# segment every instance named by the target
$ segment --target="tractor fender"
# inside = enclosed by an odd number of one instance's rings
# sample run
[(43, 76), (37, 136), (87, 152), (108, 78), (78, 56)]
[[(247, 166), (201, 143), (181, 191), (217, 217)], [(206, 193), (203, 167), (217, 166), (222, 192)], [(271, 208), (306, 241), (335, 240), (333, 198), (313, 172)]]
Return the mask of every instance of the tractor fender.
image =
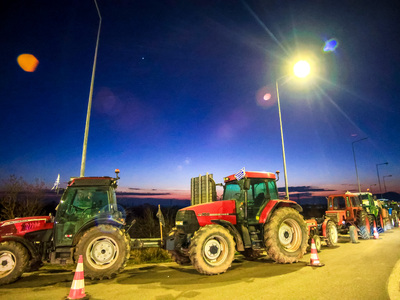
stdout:
[(39, 254), (35, 248), (32, 242), (22, 237), (16, 236), (1, 236), (1, 240), (4, 241), (12, 241), (17, 242), (23, 245), (28, 251), (31, 257), (31, 258), (35, 258), (39, 256)]
[(94, 219), (90, 221), (80, 228), (77, 232), (74, 237), (73, 243), (74, 247), (79, 241), (82, 235), (89, 229), (93, 227), (95, 227), (99, 225), (111, 225), (115, 227), (121, 228), (122, 226), (122, 224), (111, 219), (105, 218), (103, 219)]
[(234, 238), (236, 242), (237, 251), (244, 251), (244, 245), (243, 240), (240, 234), (237, 229), (233, 226), (233, 224), (228, 221), (219, 219), (215, 219), (217, 220), (211, 220), (212, 223), (220, 225), (229, 230), (229, 231)]
[(262, 211), (259, 218), (259, 223), (263, 224), (269, 221), (270, 218), (274, 211), (279, 208), (284, 207), (290, 207), (295, 209), (300, 212), (304, 211), (303, 210), (301, 206), (297, 203), (293, 201), (289, 200), (270, 200), (266, 205)]
[(327, 223), (332, 220), (328, 219), (330, 218), (325, 218), (325, 220), (323, 222), (321, 227), (322, 231), (322, 236), (325, 237), (327, 236), (326, 231)]

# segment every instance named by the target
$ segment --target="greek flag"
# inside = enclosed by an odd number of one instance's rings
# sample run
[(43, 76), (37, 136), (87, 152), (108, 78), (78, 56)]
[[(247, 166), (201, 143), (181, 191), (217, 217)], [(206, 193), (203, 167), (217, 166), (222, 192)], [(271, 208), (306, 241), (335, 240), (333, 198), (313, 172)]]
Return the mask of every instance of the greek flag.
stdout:
[(245, 170), (244, 166), (240, 171), (235, 174), (235, 177), (238, 181), (242, 179), (246, 176)]

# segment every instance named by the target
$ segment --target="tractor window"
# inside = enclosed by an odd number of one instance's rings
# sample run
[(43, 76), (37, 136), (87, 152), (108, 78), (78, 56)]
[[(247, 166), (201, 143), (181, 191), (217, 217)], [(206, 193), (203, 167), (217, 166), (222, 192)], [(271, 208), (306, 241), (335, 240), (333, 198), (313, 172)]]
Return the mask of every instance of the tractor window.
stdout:
[(225, 200), (233, 199), (238, 200), (239, 200), (240, 194), (240, 186), (237, 184), (226, 184), (225, 187), (223, 198)]
[(346, 199), (347, 207), (351, 207), (351, 204), (348, 196), (346, 196)]
[(276, 186), (276, 182), (273, 180), (269, 181), (268, 182), (268, 188), (270, 199), (279, 199)]
[(346, 205), (344, 197), (338, 196), (340, 197), (334, 197), (333, 200), (333, 208), (334, 210), (341, 209), (345, 209), (346, 207)]
[(350, 197), (352, 205), (352, 207), (356, 207), (360, 206), (360, 202), (358, 197)]

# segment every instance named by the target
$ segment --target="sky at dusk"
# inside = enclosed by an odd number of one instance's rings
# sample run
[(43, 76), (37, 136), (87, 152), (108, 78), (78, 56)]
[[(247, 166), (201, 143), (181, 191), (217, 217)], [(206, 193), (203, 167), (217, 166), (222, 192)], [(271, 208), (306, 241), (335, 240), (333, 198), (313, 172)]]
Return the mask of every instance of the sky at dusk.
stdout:
[[(191, 177), (212, 173), (217, 182), (241, 169), (257, 171), (282, 171), (278, 187), (284, 187), (281, 141), (275, 83), (278, 79), (289, 186), (311, 186), (315, 190), (358, 190), (353, 153), (353, 144), (362, 191), (372, 187), (372, 192), (379, 192), (377, 165), (383, 190), (400, 192), (400, 100), (400, 24), (399, 20), (400, 4), (395, 1), (250, 1), (97, 0), (102, 19), (94, 86), (85, 176), (113, 176), (115, 167), (120, 169), (120, 186), (137, 190), (180, 190), (189, 190)], [(64, 184), (73, 176), (79, 176), (86, 115), (99, 20), (95, 4), (92, 0), (68, 1), (1, 0), (0, 5), (0, 97), (2, 105), (0, 112), (1, 136), (0, 159), (0, 179), (6, 178), (13, 174), (23, 177), (26, 181), (43, 180), (51, 187), (59, 173)], [(312, 74), (304, 80), (293, 77), (290, 67), (298, 59), (310, 60)], [(26, 72), (18, 64), (17, 57), (23, 53), (35, 55), (39, 63), (34, 72)], [(335, 38), (339, 45), (334, 51), (323, 52), (325, 41)], [(263, 100), (266, 94), (271, 94), (270, 100)]]

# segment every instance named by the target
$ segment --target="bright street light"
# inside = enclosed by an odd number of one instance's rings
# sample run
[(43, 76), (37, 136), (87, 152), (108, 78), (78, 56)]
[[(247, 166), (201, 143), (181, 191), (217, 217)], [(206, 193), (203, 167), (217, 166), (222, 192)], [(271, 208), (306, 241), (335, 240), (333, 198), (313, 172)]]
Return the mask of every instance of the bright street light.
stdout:
[(294, 75), (300, 78), (303, 78), (309, 75), (311, 70), (310, 64), (306, 61), (305, 60), (301, 60), (296, 63), (293, 68)]
[[(286, 76), (282, 76), (276, 80), (276, 90), (278, 107), (280, 126), (281, 135), (282, 149), (283, 165), (284, 169), (285, 191), (285, 199), (289, 199), (288, 181), (287, 176), (286, 160), (285, 155), (284, 140), (282, 122), (280, 103), (279, 91), (278, 82), (281, 79)], [(293, 70), (296, 76), (302, 78), (306, 77), (310, 72), (310, 66), (306, 61), (302, 60), (302, 61), (297, 62), (294, 66)]]

